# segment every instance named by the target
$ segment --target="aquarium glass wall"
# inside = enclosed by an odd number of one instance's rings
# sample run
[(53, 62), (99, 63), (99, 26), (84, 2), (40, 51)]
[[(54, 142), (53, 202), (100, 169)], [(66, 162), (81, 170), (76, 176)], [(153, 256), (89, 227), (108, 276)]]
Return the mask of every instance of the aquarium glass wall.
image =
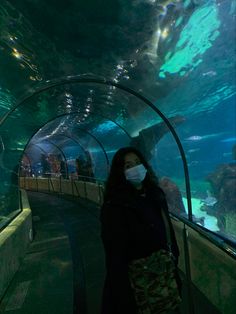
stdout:
[[(0, 222), (4, 225), (19, 211), (18, 176), (64, 180), (85, 180), (93, 182), (105, 182), (113, 155), (120, 147), (131, 145), (139, 148), (151, 164), (167, 197), (170, 211), (183, 219), (190, 219), (196, 225), (236, 244), (236, 134), (235, 33), (236, 3), (232, 0), (189, 0), (159, 1), (151, 0), (129, 1), (90, 1), (86, 4), (82, 1), (60, 1), (55, 5), (54, 1), (20, 1), (2, 0), (0, 6), (0, 50), (1, 54), (0, 63), (1, 74), (0, 89)], [(170, 122), (178, 137), (183, 148), (189, 173), (192, 210), (192, 217), (187, 205), (186, 176), (180, 151), (172, 132), (155, 110), (156, 107)]]

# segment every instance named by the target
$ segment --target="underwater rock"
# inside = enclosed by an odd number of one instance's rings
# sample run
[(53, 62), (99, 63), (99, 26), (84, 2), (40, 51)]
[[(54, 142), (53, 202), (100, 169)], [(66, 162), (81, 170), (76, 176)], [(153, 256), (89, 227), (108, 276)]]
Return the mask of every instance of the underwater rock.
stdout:
[(221, 165), (212, 173), (206, 178), (211, 184), (214, 195), (217, 199), (217, 203), (211, 208), (214, 210), (218, 220), (218, 224), (220, 231), (231, 236), (236, 237), (236, 217), (235, 213), (236, 205), (236, 163), (232, 163), (226, 164)]
[(168, 207), (171, 212), (178, 213), (178, 214), (185, 213), (185, 210), (183, 202), (181, 193), (179, 189), (176, 184), (167, 177), (162, 177), (160, 181), (159, 180), (159, 185), (163, 190), (166, 196)]
[(236, 205), (236, 163), (231, 163), (233, 164), (227, 164), (221, 165), (211, 174), (207, 177), (207, 181), (209, 181), (212, 187), (212, 188), (214, 195), (218, 201), (218, 203), (214, 206), (216, 206), (218, 210), (222, 212), (235, 211)]

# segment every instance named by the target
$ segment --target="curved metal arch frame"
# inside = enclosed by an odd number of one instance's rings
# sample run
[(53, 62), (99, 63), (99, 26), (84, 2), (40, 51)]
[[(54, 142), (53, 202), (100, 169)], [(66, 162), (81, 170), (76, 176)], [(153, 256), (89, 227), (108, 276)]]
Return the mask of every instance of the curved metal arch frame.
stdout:
[(78, 140), (68, 136), (69, 135), (66, 135), (62, 133), (59, 133), (61, 134), (57, 134), (59, 135), (67, 138), (70, 139), (79, 145), (86, 154), (86, 151), (84, 147), (80, 144)]
[[(131, 140), (132, 137), (131, 136), (122, 126), (112, 119), (106, 117), (106, 116), (99, 114), (98, 114), (94, 112), (92, 112), (88, 113), (96, 116), (99, 116), (110, 121), (116, 125), (117, 125), (117, 127), (121, 129)], [(76, 112), (72, 111), (72, 112), (65, 114), (64, 114), (61, 116), (66, 115), (74, 115), (79, 113), (80, 112)], [(84, 112), (83, 110), (82, 112)]]
[[(109, 168), (109, 160), (105, 149), (104, 148), (102, 143), (91, 133), (84, 129), (80, 128), (80, 130), (81, 130), (88, 134), (98, 143), (102, 150), (104, 154), (106, 159), (107, 165)], [(40, 129), (47, 124), (55, 120), (59, 117), (67, 115), (68, 114), (64, 114), (60, 115), (53, 119), (48, 120), (44, 125), (40, 127)], [(32, 138), (33, 138), (35, 134), (36, 135), (38, 131), (36, 131), (31, 137), (27, 144), (28, 146), (28, 144)], [(78, 129), (79, 129), (79, 127), (75, 127)]]
[[(109, 159), (108, 159), (106, 151), (102, 143), (91, 133), (84, 129), (79, 128), (81, 127), (76, 126), (75, 128), (82, 130), (85, 132), (87, 132), (90, 136), (94, 138), (96, 142), (100, 145), (103, 151), (107, 161), (107, 165), (109, 166)], [(130, 139), (132, 138), (130, 134), (121, 126), (118, 123), (111, 119), (107, 118), (107, 117), (100, 114), (98, 114), (98, 116), (99, 116), (112, 122), (120, 128)], [(44, 126), (49, 123), (56, 120), (57, 118), (67, 116), (74, 115), (78, 114), (78, 111), (72, 111), (72, 112), (59, 115), (55, 118), (50, 120), (44, 124)], [(96, 113), (92, 112), (90, 112), (94, 115), (97, 115)], [(38, 132), (34, 133), (37, 134), (37, 133)], [(62, 135), (64, 134), (59, 134)]]
[(102, 150), (104, 154), (106, 159), (107, 165), (109, 168), (109, 160), (105, 149), (104, 148), (102, 143), (90, 132), (89, 132), (86, 130), (82, 128), (78, 127), (75, 128), (77, 129), (85, 133), (86, 133), (94, 139), (102, 149)]
[(71, 140), (80, 146), (83, 151), (85, 152), (85, 150), (83, 146), (79, 143), (80, 142), (76, 140), (78, 139), (74, 139), (74, 138), (69, 136), (62, 133), (60, 133), (56, 135), (62, 136)]
[[(90, 136), (94, 138), (97, 143), (101, 146), (102, 150), (103, 151), (107, 162), (107, 166), (109, 167), (109, 160), (105, 149), (102, 143), (91, 133), (84, 129), (83, 130), (83, 131), (88, 133)], [(112, 122), (120, 128), (130, 139), (132, 138), (130, 134), (121, 126), (118, 123), (111, 119), (107, 118), (107, 117), (100, 114), (97, 115)], [(51, 122), (56, 120), (57, 118), (67, 116), (74, 115), (78, 114), (78, 111), (72, 111), (72, 112), (59, 115), (55, 118), (48, 121), (42, 126), (39, 128), (41, 128)], [(94, 115), (96, 115), (96, 113), (92, 112), (90, 112)], [(80, 128), (76, 126), (75, 128), (80, 129)], [(37, 134), (38, 130), (37, 132), (36, 131), (34, 135)], [(32, 135), (31, 140), (33, 137)], [(1, 122), (0, 125), (1, 127)], [(62, 135), (61, 133), (60, 135)]]
[[(42, 128), (47, 124), (62, 116), (69, 115), (67, 114), (61, 114), (63, 115), (59, 115), (55, 118), (49, 120), (42, 126), (36, 131), (33, 134), (29, 139), (27, 142), (27, 143), (19, 161), (21, 160), (24, 153), (29, 145), (36, 145), (36, 143), (30, 143), (30, 142), (34, 136), (38, 133), (38, 131)], [(91, 134), (87, 131), (83, 129), (84, 132), (89, 134), (98, 144), (101, 148), (105, 156), (106, 161), (107, 165), (107, 168), (109, 168), (109, 160), (106, 152), (103, 146), (100, 142), (101, 141), (97, 140), (95, 136)], [(79, 112), (74, 112), (74, 114), (77, 113)], [(1, 124), (0, 122), (0, 126), (1, 128)], [(84, 147), (83, 150), (85, 151)]]
[(25, 153), (28, 149), (30, 146), (35, 146), (39, 147), (39, 149), (45, 153), (48, 153), (42, 148), (41, 148), (39, 144), (35, 143), (31, 143), (29, 142), (26, 147), (26, 149), (25, 149), (23, 154), (25, 154)]
[[(61, 134), (57, 134), (59, 135), (67, 138), (71, 140), (80, 146), (84, 152), (86, 152), (85, 148), (78, 142), (80, 141), (76, 141), (78, 140), (71, 137), (69, 137), (69, 136), (62, 133), (59, 133)], [(58, 146), (57, 144), (57, 146), (55, 145), (57, 148)], [(67, 168), (68, 170), (68, 167)]]
[[(117, 127), (121, 129), (130, 139), (132, 138), (130, 134), (118, 123), (112, 119), (109, 118), (103, 115), (95, 113), (96, 112), (91, 112), (88, 114), (96, 115), (94, 116), (99, 116), (109, 121), (110, 121), (116, 125), (117, 125)], [(56, 118), (53, 118), (49, 120), (41, 127), (39, 128), (42, 128), (47, 124), (57, 119), (58, 118), (66, 116), (75, 115), (79, 113), (81, 113), (77, 111), (72, 111), (69, 113), (64, 113), (56, 116)], [(81, 111), (82, 113), (86, 113), (88, 112), (82, 111)], [(37, 133), (36, 131), (35, 135)], [(1, 127), (1, 122), (0, 125)]]
[[(77, 140), (62, 133), (61, 133), (57, 135), (59, 135), (67, 138), (70, 139), (76, 143), (81, 147), (84, 152), (86, 151), (85, 149)], [(58, 150), (60, 150), (66, 162), (66, 166), (67, 164), (67, 160), (63, 151), (59, 146), (50, 141), (46, 139), (42, 141), (47, 141), (53, 145), (53, 146), (57, 147)], [(28, 147), (32, 145), (38, 146), (41, 150), (45, 152), (36, 141), (36, 143), (30, 143), (30, 140), (29, 143), (26, 148), (26, 150), (24, 152), (28, 149), (27, 148)], [(97, 143), (99, 144), (98, 140), (91, 134), (88, 131), (80, 129), (80, 131), (83, 131), (87, 133), (93, 138), (94, 138)], [(105, 155), (106, 161), (108, 160), (107, 166), (109, 166), (109, 161), (106, 152), (104, 153)], [(67, 167), (67, 176), (68, 174), (68, 165)], [(33, 138), (32, 136), (31, 139)], [(101, 146), (100, 144), (99, 146)]]
[[(48, 120), (43, 126), (39, 127), (42, 128), (49, 123), (56, 120), (58, 118), (66, 116), (74, 115), (78, 114), (78, 111), (72, 111), (72, 112), (59, 115), (55, 118)], [(107, 117), (100, 114), (97, 115), (112, 122), (120, 128), (130, 139), (132, 138), (130, 134), (121, 126), (118, 123), (111, 119), (107, 118)], [(106, 158), (108, 166), (109, 166), (109, 159), (107, 158), (107, 154), (103, 145), (95, 136), (90, 133), (90, 136), (93, 136), (94, 138), (99, 144), (101, 146)], [(96, 115), (96, 113), (92, 112), (90, 112), (94, 115)], [(38, 131), (33, 134), (36, 135)], [(88, 131), (84, 129), (84, 131), (88, 132)], [(31, 140), (33, 137), (32, 135)], [(77, 126), (76, 128), (78, 128)]]
[(182, 144), (174, 128), (168, 119), (152, 102), (142, 95), (133, 90), (118, 83), (109, 80), (98, 78), (87, 78), (79, 76), (72, 76), (63, 78), (47, 82), (47, 86), (43, 86), (36, 89), (29, 94), (22, 97), (22, 99), (10, 110), (4, 115), (0, 121), (0, 126), (2, 126), (10, 114), (12, 113), (25, 102), (25, 101), (42, 92), (50, 89), (54, 87), (69, 84), (74, 84), (78, 83), (85, 84), (93, 83), (102, 85), (113, 86), (130, 94), (131, 94), (141, 100), (158, 114), (167, 125), (175, 140), (181, 155), (183, 166), (185, 178), (186, 193), (187, 197), (188, 213), (188, 217), (191, 222), (192, 220), (192, 212), (191, 193), (189, 173), (187, 163), (187, 161)]
[[(63, 156), (64, 159), (66, 163), (67, 175), (68, 175), (67, 159), (66, 158), (64, 153), (57, 145), (46, 139), (42, 141), (46, 141), (48, 142), (54, 146), (60, 151)], [(28, 143), (25, 150), (24, 149), (24, 154), (26, 150), (27, 152), (27, 148), (31, 146), (35, 146), (39, 147), (39, 149), (45, 153), (48, 153), (45, 150), (40, 147), (39, 143), (35, 142), (37, 143), (32, 143), (28, 142)]]

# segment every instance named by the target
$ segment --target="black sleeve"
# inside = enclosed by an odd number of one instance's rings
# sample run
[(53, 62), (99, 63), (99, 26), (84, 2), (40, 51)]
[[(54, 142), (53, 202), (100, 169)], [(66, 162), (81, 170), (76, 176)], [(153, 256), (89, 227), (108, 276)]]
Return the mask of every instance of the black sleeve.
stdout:
[(127, 230), (124, 216), (121, 207), (109, 204), (105, 204), (102, 208), (101, 215), (101, 235), (105, 251), (106, 269), (107, 273), (106, 282), (106, 287), (109, 291), (104, 292), (109, 300), (105, 300), (105, 302), (110, 302), (111, 313), (124, 313), (128, 308), (132, 306), (133, 298), (128, 276), (128, 261), (127, 254), (128, 250), (127, 245)]
[[(172, 248), (172, 253), (173, 253), (176, 259), (176, 265), (178, 264), (179, 250), (175, 234), (174, 230), (169, 213), (168, 208), (167, 202), (165, 198), (163, 198), (162, 201), (162, 206), (164, 213), (166, 216), (169, 224), (171, 240), (172, 244), (171, 250)], [(164, 195), (164, 192), (163, 193)]]

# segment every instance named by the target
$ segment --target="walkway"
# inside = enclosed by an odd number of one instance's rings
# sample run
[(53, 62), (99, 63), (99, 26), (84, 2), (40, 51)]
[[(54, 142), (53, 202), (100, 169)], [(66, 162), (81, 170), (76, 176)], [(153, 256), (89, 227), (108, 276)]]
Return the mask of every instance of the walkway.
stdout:
[(28, 252), (24, 259), (5, 296), (0, 309), (0, 313), (21, 314), (73, 314), (73, 307), (76, 314), (80, 308), (80, 313), (96, 314), (99, 313), (102, 285), (104, 276), (103, 261), (103, 251), (100, 239), (100, 234), (98, 220), (98, 208), (92, 203), (88, 205), (88, 201), (84, 201), (69, 197), (33, 192), (28, 192), (29, 201), (32, 210), (34, 225), (34, 240), (30, 245)]
[[(30, 244), (28, 252), (23, 260), (19, 270), (14, 277), (0, 307), (0, 314), (99, 314), (102, 289), (104, 277), (104, 259), (99, 227), (99, 209), (94, 203), (65, 195), (56, 195), (33, 192), (28, 192), (29, 201), (32, 210), (34, 230), (34, 241)], [(197, 289), (192, 286), (195, 304), (195, 314), (220, 314)], [(188, 288), (185, 281), (183, 281), (183, 301), (181, 313), (190, 314), (188, 310)]]

